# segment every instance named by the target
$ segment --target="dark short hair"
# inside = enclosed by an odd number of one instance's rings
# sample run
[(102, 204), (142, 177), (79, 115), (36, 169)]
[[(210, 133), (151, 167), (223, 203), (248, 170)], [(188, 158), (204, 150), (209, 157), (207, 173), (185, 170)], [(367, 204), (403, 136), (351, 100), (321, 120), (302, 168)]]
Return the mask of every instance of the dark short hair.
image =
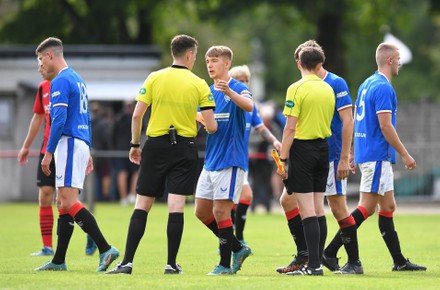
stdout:
[(299, 55), (299, 59), (303, 68), (309, 70), (314, 70), (318, 64), (323, 64), (325, 60), (325, 56), (323, 51), (320, 47), (316, 47), (308, 46), (309, 47), (305, 47), (300, 51)]
[(40, 43), (36, 49), (36, 55), (38, 55), (38, 53), (44, 52), (46, 49), (51, 48), (56, 48), (56, 50), (58, 53), (62, 53), (63, 51), (63, 45), (61, 40), (57, 38), (53, 37), (49, 37)]
[(199, 45), (198, 44), (197, 40), (193, 37), (186, 35), (182, 34), (174, 37), (171, 41), (170, 48), (171, 46), (171, 52), (174, 57), (178, 57), (184, 54), (186, 51), (191, 50), (197, 47)]

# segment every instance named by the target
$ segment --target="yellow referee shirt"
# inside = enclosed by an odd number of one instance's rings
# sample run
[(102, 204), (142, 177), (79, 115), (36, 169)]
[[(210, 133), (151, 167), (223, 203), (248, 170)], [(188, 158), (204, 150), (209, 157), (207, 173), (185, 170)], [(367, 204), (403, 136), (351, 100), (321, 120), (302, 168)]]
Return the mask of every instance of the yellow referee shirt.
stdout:
[(175, 127), (178, 135), (184, 137), (195, 137), (197, 134), (196, 115), (199, 108), (215, 107), (215, 102), (209, 87), (206, 82), (184, 67), (168, 67), (152, 73), (148, 76), (138, 94), (136, 100), (146, 103), (151, 109), (151, 114), (148, 126), (146, 132), (147, 136), (156, 137), (161, 136), (169, 133), (169, 129), (172, 124)]
[(312, 74), (304, 77), (290, 86), (287, 91), (286, 100), (284, 107), (283, 114), (287, 116), (293, 116), (298, 118), (296, 128), (295, 139), (304, 140), (324, 139), (332, 135), (330, 127), (335, 108), (335, 98), (333, 90), (330, 86), (316, 75)]

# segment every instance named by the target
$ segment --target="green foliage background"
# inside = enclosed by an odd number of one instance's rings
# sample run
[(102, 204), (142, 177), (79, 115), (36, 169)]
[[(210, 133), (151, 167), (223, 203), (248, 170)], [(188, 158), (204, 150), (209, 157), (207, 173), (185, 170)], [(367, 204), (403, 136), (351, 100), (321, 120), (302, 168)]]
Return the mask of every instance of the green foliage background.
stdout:
[(129, 0), (125, 1), (89, 0), (0, 0), (0, 44), (37, 44), (47, 36), (58, 36), (67, 44), (159, 44), (163, 50), (163, 66), (170, 65), (169, 42), (172, 36), (179, 33), (186, 33), (194, 36), (200, 41), (199, 58), (195, 68), (196, 73), (208, 80), (204, 62), (204, 53), (210, 45), (223, 44), (230, 46), (235, 52), (234, 64), (263, 64), (262, 76), (266, 85), (265, 97), (282, 102), (288, 85), (300, 78), (292, 56), (297, 45), (308, 39), (317, 39), (327, 53), (326, 68), (344, 77), (348, 83), (354, 100), (361, 82), (376, 70), (374, 55), (376, 46), (382, 41), (386, 31), (391, 32), (409, 46), (413, 54), (413, 61), (403, 66), (400, 76), (392, 80), (399, 98), (404, 101), (439, 100), (440, 83), (435, 81), (440, 77), (440, 44), (439, 40), (440, 24), (440, 6), (436, 0), (374, 0), (370, 1), (356, 0), (320, 0), (312, 1), (290, 0), (254, 1), (214, 0)]

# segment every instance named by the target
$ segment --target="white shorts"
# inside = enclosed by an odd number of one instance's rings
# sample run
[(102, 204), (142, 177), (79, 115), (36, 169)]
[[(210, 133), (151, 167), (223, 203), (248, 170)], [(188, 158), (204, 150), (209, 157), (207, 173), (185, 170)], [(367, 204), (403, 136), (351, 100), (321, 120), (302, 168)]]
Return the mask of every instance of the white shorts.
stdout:
[(346, 195), (347, 185), (347, 179), (342, 180), (338, 180), (337, 177), (337, 170), (339, 162), (337, 160), (329, 163), (329, 171), (326, 186), (326, 190), (324, 194), (325, 196), (340, 195)]
[(82, 140), (66, 136), (62, 136), (60, 139), (58, 144), (54, 153), (56, 172), (56, 181), (55, 185), (57, 188), (62, 187), (70, 187), (82, 189), (85, 177), (85, 173), (90, 155), (90, 150), (88, 145)]
[(249, 185), (248, 175), (248, 171), (246, 171), (245, 174), (243, 184), (243, 186), (248, 185)]
[(383, 196), (385, 192), (394, 190), (393, 170), (390, 161), (375, 161), (373, 162), (367, 162), (359, 164), (359, 166), (362, 176), (361, 178), (360, 189), (361, 192), (366, 192), (377, 193)]
[(211, 200), (230, 200), (234, 202), (234, 203), (238, 203), (242, 189), (245, 171), (240, 168), (236, 167), (232, 167), (217, 171), (208, 171), (203, 169), (200, 175), (197, 185), (196, 194), (196, 198), (201, 198)]

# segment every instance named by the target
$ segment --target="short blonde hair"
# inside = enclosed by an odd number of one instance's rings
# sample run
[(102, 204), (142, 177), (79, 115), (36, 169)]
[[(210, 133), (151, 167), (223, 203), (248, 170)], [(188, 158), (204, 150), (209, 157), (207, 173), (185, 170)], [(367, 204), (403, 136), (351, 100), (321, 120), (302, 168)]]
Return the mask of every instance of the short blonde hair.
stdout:
[(380, 43), (376, 50), (376, 62), (379, 67), (380, 67), (386, 64), (388, 58), (392, 56), (394, 52), (398, 51), (398, 47), (392, 44), (388, 43)]
[(231, 49), (229, 47), (221, 45), (217, 46), (213, 46), (208, 49), (205, 55), (205, 57), (224, 57), (232, 61), (233, 57), (233, 53)]
[(231, 77), (236, 78), (237, 78), (243, 75), (247, 78), (248, 82), (250, 80), (251, 76), (250, 70), (248, 66), (246, 65), (242, 65), (240, 66), (236, 66), (230, 69), (229, 74)]

